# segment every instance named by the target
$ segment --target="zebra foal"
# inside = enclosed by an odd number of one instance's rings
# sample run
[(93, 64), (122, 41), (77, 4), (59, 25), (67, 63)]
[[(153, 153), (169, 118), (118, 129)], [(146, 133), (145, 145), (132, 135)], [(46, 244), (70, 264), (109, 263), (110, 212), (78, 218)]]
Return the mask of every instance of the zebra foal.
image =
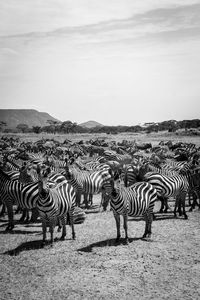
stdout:
[(145, 230), (142, 238), (148, 237), (146, 238), (151, 238), (151, 227), (153, 219), (153, 211), (155, 202), (157, 199), (157, 193), (151, 184), (144, 182), (139, 182), (134, 184), (129, 187), (115, 188), (113, 179), (104, 183), (103, 188), (108, 195), (110, 195), (110, 204), (116, 223), (117, 235), (116, 242), (118, 242), (121, 236), (120, 231), (120, 215), (122, 215), (124, 222), (125, 238), (125, 242), (128, 243), (128, 227), (127, 222), (128, 216), (132, 217), (139, 216), (144, 216), (145, 222)]

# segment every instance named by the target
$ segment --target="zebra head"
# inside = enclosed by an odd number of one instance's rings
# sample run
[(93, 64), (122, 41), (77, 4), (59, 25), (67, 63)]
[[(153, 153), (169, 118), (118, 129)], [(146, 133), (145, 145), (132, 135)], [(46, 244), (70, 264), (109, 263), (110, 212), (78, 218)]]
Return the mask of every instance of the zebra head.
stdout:
[(111, 196), (116, 197), (117, 193), (117, 191), (115, 187), (114, 180), (114, 178), (112, 178), (110, 179), (105, 181), (102, 186), (102, 192), (106, 194), (107, 196)]
[(66, 157), (65, 160), (65, 165), (64, 170), (65, 168), (65, 172), (64, 176), (65, 176), (67, 180), (71, 180), (72, 178), (72, 174), (69, 169), (68, 163), (68, 159)]
[(48, 168), (43, 166), (40, 166), (38, 163), (37, 167), (38, 181), (39, 179), (38, 184), (39, 196), (44, 199), (45, 198), (46, 198), (49, 193), (48, 180), (48, 175), (49, 175), (51, 171), (49, 167)]

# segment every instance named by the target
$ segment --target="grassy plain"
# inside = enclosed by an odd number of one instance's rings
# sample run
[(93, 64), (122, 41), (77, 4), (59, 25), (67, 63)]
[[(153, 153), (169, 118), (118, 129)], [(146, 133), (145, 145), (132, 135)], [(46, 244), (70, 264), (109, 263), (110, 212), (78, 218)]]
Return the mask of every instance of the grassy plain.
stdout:
[(157, 144), (161, 141), (167, 141), (171, 140), (173, 142), (180, 142), (193, 143), (200, 147), (200, 135), (190, 135), (183, 130), (179, 130), (174, 133), (167, 132), (167, 131), (147, 133), (143, 132), (144, 133), (132, 133), (108, 134), (104, 133), (94, 134), (89, 134), (85, 133), (79, 134), (50, 134), (44, 133), (36, 134), (32, 133), (16, 134), (7, 133), (7, 134), (0, 133), (0, 137), (3, 136), (11, 137), (11, 136), (15, 137), (19, 137), (20, 141), (30, 141), (34, 142), (41, 139), (53, 139), (62, 143), (67, 139), (71, 140), (73, 142), (79, 142), (80, 140), (87, 141), (93, 139), (103, 139), (106, 141), (113, 141), (120, 142), (124, 140), (133, 141), (140, 143), (152, 143), (153, 145)]

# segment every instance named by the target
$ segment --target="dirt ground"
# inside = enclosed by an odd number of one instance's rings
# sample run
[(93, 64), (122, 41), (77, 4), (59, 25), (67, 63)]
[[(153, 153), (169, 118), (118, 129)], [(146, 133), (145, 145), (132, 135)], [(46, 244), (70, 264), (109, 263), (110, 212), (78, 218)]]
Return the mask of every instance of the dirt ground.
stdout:
[[(157, 214), (157, 218), (153, 223), (151, 241), (141, 240), (144, 230), (144, 220), (128, 219), (128, 229), (130, 241), (128, 245), (123, 244), (123, 238), (119, 244), (115, 244), (116, 230), (114, 217), (109, 209), (104, 213), (99, 207), (100, 198), (96, 195), (93, 208), (87, 211), (87, 217), (84, 223), (75, 225), (76, 235), (76, 240), (71, 240), (71, 228), (67, 226), (67, 240), (55, 242), (53, 247), (47, 246), (41, 249), (41, 242), (42, 236), (40, 223), (30, 224), (17, 224), (12, 234), (5, 231), (6, 223), (6, 217), (0, 219), (0, 299), (36, 299), (127, 299), (157, 299), (188, 300), (200, 299), (200, 211), (197, 209), (192, 212), (188, 212), (188, 221), (181, 217), (174, 219), (172, 211), (165, 215)], [(59, 237), (60, 233), (56, 232), (55, 237)], [(123, 228), (121, 223), (122, 232)]]

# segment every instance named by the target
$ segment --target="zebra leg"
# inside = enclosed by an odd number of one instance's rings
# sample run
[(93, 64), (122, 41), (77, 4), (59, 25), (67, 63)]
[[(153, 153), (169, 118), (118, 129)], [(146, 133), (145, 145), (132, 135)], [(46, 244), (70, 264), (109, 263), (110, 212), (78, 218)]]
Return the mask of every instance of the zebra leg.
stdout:
[(62, 227), (62, 233), (61, 240), (65, 240), (66, 234), (66, 224), (63, 224)]
[(161, 202), (161, 207), (159, 211), (159, 213), (163, 213), (164, 205), (165, 205), (164, 201), (164, 197), (160, 196), (158, 196), (158, 198)]
[(107, 207), (109, 203), (110, 196), (103, 192), (102, 193), (102, 197), (101, 204), (103, 208), (103, 211), (106, 211), (107, 209)]
[(92, 206), (93, 204), (93, 194), (89, 194), (89, 205)]
[(117, 235), (116, 242), (119, 242), (121, 236), (120, 231), (120, 215), (117, 213), (113, 211), (114, 216), (116, 223)]
[(169, 208), (168, 202), (168, 198), (164, 197), (163, 200), (163, 205), (165, 206), (164, 213), (166, 213), (170, 207)]
[[(193, 192), (192, 194), (189, 190), (188, 195), (188, 203), (190, 207), (189, 212), (191, 212), (194, 208), (194, 197)], [(193, 198), (193, 204), (191, 201), (191, 193)]]
[(26, 214), (25, 223), (28, 223), (30, 218), (29, 211), (29, 209), (25, 209)]
[(71, 210), (69, 213), (70, 223), (70, 225), (72, 229), (72, 238), (75, 239), (76, 239), (75, 231), (74, 226), (74, 222), (73, 213)]
[(151, 238), (151, 227), (153, 219), (153, 212), (148, 211), (144, 214), (145, 226), (145, 231), (143, 237), (144, 238)]
[(198, 204), (197, 198), (197, 195), (194, 191), (193, 193), (193, 202), (191, 207), (192, 207), (193, 210), (196, 206), (200, 206)]
[(192, 208), (191, 198), (191, 194), (192, 194), (190, 190), (188, 193), (188, 203), (190, 207), (189, 211), (192, 211), (193, 207)]
[(2, 208), (0, 214), (0, 215), (2, 218), (5, 214), (6, 209), (6, 205), (2, 202)]
[(148, 216), (146, 211), (144, 215), (145, 225), (145, 230), (143, 235), (142, 238), (146, 238), (146, 237), (148, 233)]
[(59, 216), (57, 221), (58, 227), (57, 232), (60, 232), (62, 228), (62, 223), (60, 217), (59, 219)]
[(62, 228), (62, 235), (60, 239), (63, 240), (65, 239), (66, 235), (66, 221), (67, 221), (65, 217), (62, 217), (62, 219), (58, 218), (58, 220)]
[(81, 199), (81, 193), (77, 191), (76, 194), (76, 203), (78, 207), (80, 207)]
[(50, 220), (50, 235), (51, 239), (50, 240), (51, 246), (53, 246), (54, 240), (53, 236), (54, 230), (54, 225)]
[(26, 217), (27, 217), (27, 210), (26, 209), (22, 209), (22, 215), (20, 219), (19, 220), (20, 222), (24, 222)]
[[(176, 197), (174, 211), (174, 215), (176, 218), (176, 211), (178, 206), (179, 217), (180, 216), (184, 215), (184, 218), (187, 219), (188, 219), (188, 217), (185, 210), (185, 199), (186, 195), (185, 193), (180, 195), (179, 195)], [(182, 213), (181, 207), (182, 205), (183, 211)]]
[(88, 193), (84, 193), (83, 196), (84, 196), (84, 200), (85, 208), (88, 209), (89, 208), (88, 201)]
[(46, 239), (46, 228), (47, 230), (46, 221), (44, 220), (42, 220), (42, 224), (43, 238), (42, 245), (45, 245)]
[(183, 214), (185, 219), (188, 219), (188, 217), (185, 210), (185, 202), (186, 194), (183, 194), (181, 198), (181, 202), (183, 210)]
[(127, 222), (128, 216), (126, 215), (123, 216), (124, 221), (124, 225), (125, 237), (125, 243), (128, 244), (129, 243), (128, 236), (128, 227)]
[(8, 216), (8, 225), (5, 230), (6, 231), (12, 230), (14, 228), (13, 215), (13, 209), (12, 202), (9, 198), (5, 204), (7, 208)]
[(33, 208), (32, 211), (32, 215), (30, 221), (30, 222), (34, 222), (32, 223), (36, 222), (39, 216), (39, 213), (37, 208)]
[(150, 238), (152, 233), (151, 229), (153, 220), (153, 211), (152, 213), (150, 212), (148, 213), (148, 217), (147, 232), (147, 237)]
[(176, 219), (177, 215), (176, 213), (178, 205), (180, 201), (178, 197), (176, 197), (175, 200), (174, 212), (174, 216)]

